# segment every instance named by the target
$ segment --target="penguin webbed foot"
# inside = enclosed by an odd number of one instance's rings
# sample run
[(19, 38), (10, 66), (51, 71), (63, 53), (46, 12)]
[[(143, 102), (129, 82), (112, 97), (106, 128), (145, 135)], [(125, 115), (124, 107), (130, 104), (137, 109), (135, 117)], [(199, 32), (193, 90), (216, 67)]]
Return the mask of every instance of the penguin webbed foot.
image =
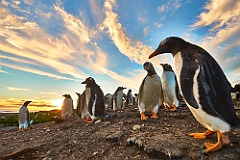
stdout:
[(148, 119), (148, 115), (147, 117), (143, 111), (141, 114), (141, 120), (147, 120)]
[(84, 122), (90, 124), (94, 122), (95, 121), (90, 118), (92, 117), (87, 116), (86, 115), (83, 119)]
[(196, 133), (196, 132), (188, 134), (188, 136), (191, 136), (197, 139), (204, 139), (209, 135), (213, 134), (215, 132), (213, 131), (207, 130), (206, 132), (202, 133)]
[(158, 118), (157, 113), (153, 112), (151, 118), (154, 119), (158, 119), (159, 117)]
[(204, 146), (207, 148), (202, 152), (207, 153), (216, 151), (220, 149), (224, 146), (229, 144), (230, 142), (228, 135), (228, 133), (223, 133), (217, 132), (218, 138), (218, 142), (214, 144), (214, 143), (206, 142), (205, 141)]
[(174, 105), (173, 108), (169, 109), (172, 111), (176, 111), (177, 109), (176, 105)]

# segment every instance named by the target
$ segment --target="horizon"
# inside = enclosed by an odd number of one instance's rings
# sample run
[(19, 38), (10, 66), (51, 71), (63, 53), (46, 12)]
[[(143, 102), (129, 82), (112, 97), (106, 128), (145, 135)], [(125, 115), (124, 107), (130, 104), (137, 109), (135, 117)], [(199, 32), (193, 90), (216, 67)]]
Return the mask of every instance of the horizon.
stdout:
[(162, 69), (159, 63), (169, 63), (174, 67), (172, 54), (161, 55), (149, 60), (148, 56), (157, 48), (161, 40), (171, 36), (180, 37), (189, 42), (200, 46), (210, 53), (221, 67), (232, 86), (240, 82), (240, 27), (239, 22), (240, 2), (233, 0), (226, 1), (212, 0), (196, 1), (190, 0), (184, 1), (178, 0), (156, 1), (126, 1), (106, 0), (92, 1), (78, 0), (64, 1), (60, 0), (46, 1), (17, 0), (12, 1), (0, 0), (0, 30), (0, 86), (1, 90), (0, 99), (0, 111), (18, 111), (24, 101), (29, 100), (34, 101), (29, 106), (29, 112), (59, 109), (63, 100), (62, 94), (70, 94), (73, 99), (74, 108), (76, 108), (77, 96), (75, 92), (83, 93), (85, 86), (80, 83), (88, 77), (93, 77), (105, 94), (109, 93), (113, 94), (117, 87), (122, 86), (127, 88), (123, 93), (127, 93), (128, 89), (132, 89), (133, 93), (137, 93), (140, 85), (146, 74), (142, 64), (148, 61), (152, 62), (158, 75), (162, 74)]

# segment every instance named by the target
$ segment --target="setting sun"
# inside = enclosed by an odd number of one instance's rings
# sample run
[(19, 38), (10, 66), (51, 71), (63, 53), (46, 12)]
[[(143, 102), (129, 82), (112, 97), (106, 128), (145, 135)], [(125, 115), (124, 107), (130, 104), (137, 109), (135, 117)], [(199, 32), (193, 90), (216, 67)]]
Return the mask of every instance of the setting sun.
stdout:
[(61, 109), (62, 103), (63, 103), (63, 99), (54, 99), (52, 100), (51, 101), (52, 105), (58, 107), (57, 109)]

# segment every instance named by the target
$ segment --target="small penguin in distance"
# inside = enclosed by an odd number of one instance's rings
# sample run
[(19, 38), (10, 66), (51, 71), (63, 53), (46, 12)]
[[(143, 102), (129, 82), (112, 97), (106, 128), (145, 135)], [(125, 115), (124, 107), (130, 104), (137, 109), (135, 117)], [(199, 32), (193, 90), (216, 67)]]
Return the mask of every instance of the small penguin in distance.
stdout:
[(131, 105), (129, 106), (134, 105), (134, 98), (132, 94), (132, 90), (130, 89), (129, 88), (126, 98), (126, 106), (127, 106)]
[(147, 75), (146, 76), (143, 80), (140, 86), (138, 96), (138, 106), (141, 116), (141, 120), (147, 120), (148, 118), (148, 116), (144, 114), (147, 112), (153, 113), (152, 114), (151, 118), (155, 118), (154, 119), (158, 118), (157, 113), (160, 105), (162, 105), (163, 101), (163, 95), (160, 77), (157, 74), (151, 62), (147, 62), (143, 64), (144, 69), (147, 71)]
[(100, 86), (97, 85), (95, 81), (92, 77), (88, 77), (82, 84), (86, 84), (85, 93), (85, 99), (86, 105), (88, 109), (88, 113), (90, 117), (85, 117), (84, 120), (85, 122), (90, 123), (94, 122), (95, 120), (100, 119), (105, 116), (105, 109), (104, 98), (104, 94), (100, 87)]
[(179, 99), (180, 95), (179, 94), (179, 90), (175, 74), (173, 70), (172, 69), (171, 65), (167, 64), (159, 64), (162, 66), (163, 70), (162, 74), (161, 75), (161, 82), (163, 91), (164, 99), (164, 105), (166, 110), (168, 110), (175, 111), (179, 105)]
[(180, 38), (176, 37), (169, 37), (160, 42), (159, 47), (148, 57), (151, 58), (160, 54), (169, 53), (173, 55), (175, 63), (175, 71), (177, 78), (178, 84), (183, 98), (193, 115), (199, 123), (207, 129), (207, 131), (203, 133), (190, 133), (189, 136), (193, 136), (194, 138), (198, 138), (203, 139), (207, 136), (217, 131), (218, 142), (214, 144), (207, 142), (204, 143), (206, 150), (204, 150), (204, 153), (214, 152), (222, 148), (222, 146), (227, 145), (231, 142), (227, 133), (232, 130), (236, 130), (239, 131), (240, 127), (240, 121), (237, 116), (234, 108), (230, 93), (230, 89), (231, 87), (224, 73), (219, 65), (211, 55), (205, 50), (199, 46), (190, 43)]
[(18, 119), (19, 127), (19, 131), (27, 130), (30, 125), (32, 122), (30, 120), (30, 114), (28, 108), (27, 109), (28, 104), (32, 102), (33, 101), (25, 101), (21, 108), (19, 110)]
[(113, 95), (109, 93), (107, 93), (104, 98), (105, 98), (105, 102), (106, 108), (107, 108), (111, 109), (112, 107), (112, 99)]
[(114, 93), (112, 97), (112, 102), (113, 110), (116, 111), (116, 109), (122, 109), (124, 108), (123, 101), (123, 97), (124, 99), (123, 94), (124, 96), (123, 91), (123, 90), (127, 88), (124, 87), (118, 87), (116, 91)]
[(69, 95), (71, 94), (65, 94), (61, 96), (65, 97), (63, 101), (61, 112), (61, 117), (65, 119), (66, 118), (70, 117), (73, 113), (73, 100), (71, 96)]

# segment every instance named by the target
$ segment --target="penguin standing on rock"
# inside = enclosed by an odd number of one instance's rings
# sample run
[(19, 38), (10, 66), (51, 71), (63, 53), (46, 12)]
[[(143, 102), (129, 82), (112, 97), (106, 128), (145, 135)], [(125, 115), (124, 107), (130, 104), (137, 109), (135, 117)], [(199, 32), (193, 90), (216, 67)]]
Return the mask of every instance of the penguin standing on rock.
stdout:
[(70, 117), (73, 113), (73, 101), (70, 95), (71, 94), (65, 94), (61, 96), (65, 97), (63, 101), (61, 113), (61, 117), (65, 119), (66, 118)]
[(190, 133), (189, 135), (195, 138), (203, 139), (207, 136), (217, 131), (218, 142), (214, 144), (207, 142), (204, 143), (206, 149), (203, 153), (207, 153), (215, 151), (230, 143), (228, 132), (235, 129), (239, 131), (240, 125), (240, 121), (236, 115), (230, 93), (230, 84), (222, 70), (218, 64), (210, 54), (202, 48), (196, 45), (190, 43), (180, 38), (176, 37), (169, 37), (162, 41), (159, 46), (149, 57), (150, 58), (160, 54), (166, 53), (170, 53), (174, 56), (175, 66), (176, 70), (175, 70), (180, 90), (185, 101), (188, 107), (198, 122), (208, 130), (204, 133)]
[(105, 115), (105, 109), (104, 98), (104, 94), (100, 87), (100, 86), (97, 85), (95, 81), (92, 77), (88, 77), (82, 84), (86, 84), (85, 95), (85, 99), (86, 105), (88, 109), (88, 112), (90, 117), (85, 116), (84, 119), (85, 122), (90, 123), (94, 122), (95, 120), (99, 119)]
[[(170, 110), (175, 111), (177, 108), (179, 104), (179, 91), (177, 82), (175, 74), (173, 70), (172, 69), (171, 65), (167, 64), (159, 64), (163, 67), (163, 71), (161, 76), (161, 80), (163, 92), (164, 98), (164, 105), (166, 110)], [(174, 108), (171, 108), (172, 107)]]
[(27, 129), (30, 125), (31, 121), (30, 123), (30, 114), (27, 107), (29, 103), (33, 102), (31, 101), (25, 101), (21, 108), (20, 107), (18, 117), (19, 127), (19, 131), (27, 130)]
[(158, 118), (157, 113), (160, 105), (162, 105), (163, 101), (163, 96), (161, 82), (160, 78), (157, 74), (151, 62), (145, 62), (143, 66), (146, 71), (147, 71), (147, 75), (143, 80), (139, 90), (138, 97), (138, 105), (141, 116), (141, 120), (147, 120), (148, 116), (145, 115), (145, 112), (149, 112), (153, 115), (150, 117), (155, 119)]
[(124, 108), (123, 103), (123, 90), (127, 88), (123, 87), (118, 87), (116, 91), (114, 93), (112, 98), (112, 102), (113, 110), (116, 111), (116, 109), (122, 109)]

